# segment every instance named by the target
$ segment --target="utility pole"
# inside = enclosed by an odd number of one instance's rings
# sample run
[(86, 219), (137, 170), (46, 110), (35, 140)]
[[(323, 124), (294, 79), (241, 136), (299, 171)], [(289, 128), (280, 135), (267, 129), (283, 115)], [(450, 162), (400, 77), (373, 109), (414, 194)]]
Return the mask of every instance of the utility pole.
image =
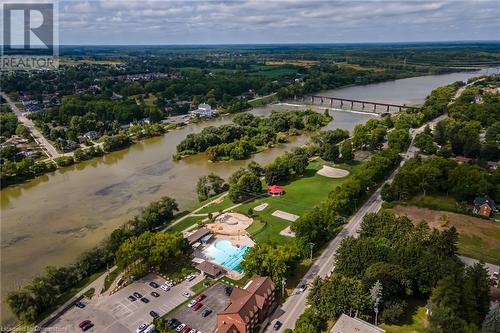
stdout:
[(315, 244), (312, 242), (309, 243), (310, 249), (310, 258), (312, 261), (313, 249), (313, 248)]

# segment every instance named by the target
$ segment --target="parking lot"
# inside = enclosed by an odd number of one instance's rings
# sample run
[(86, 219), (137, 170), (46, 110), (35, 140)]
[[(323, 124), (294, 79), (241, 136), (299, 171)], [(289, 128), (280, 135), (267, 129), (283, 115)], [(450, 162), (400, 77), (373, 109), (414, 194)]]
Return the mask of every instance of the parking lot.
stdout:
[[(181, 307), (172, 314), (172, 318), (175, 318), (193, 329), (195, 329), (204, 333), (211, 333), (215, 331), (216, 327), (216, 314), (226, 308), (230, 302), (229, 296), (225, 293), (225, 285), (218, 283), (203, 292), (207, 297), (200, 302), (204, 305), (196, 311), (186, 305)], [(202, 317), (201, 312), (206, 309), (209, 309), (213, 311), (206, 317)]]
[[(152, 318), (149, 313), (152, 310), (158, 313), (160, 316), (171, 311), (180, 304), (187, 300), (183, 293), (188, 292), (193, 295), (189, 288), (203, 279), (199, 274), (194, 280), (189, 282), (185, 281), (175, 286), (166, 292), (159, 288), (153, 288), (148, 284), (153, 281), (161, 285), (166, 281), (163, 278), (155, 274), (150, 274), (145, 277), (127, 286), (111, 296), (103, 295), (96, 297), (89, 301), (82, 301), (86, 304), (85, 308), (81, 309), (74, 307), (69, 310), (55, 322), (51, 325), (52, 327), (63, 328), (65, 332), (77, 332), (81, 331), (77, 324), (84, 320), (90, 320), (94, 323), (94, 327), (86, 332), (101, 332), (112, 333), (135, 332), (138, 326), (144, 323), (148, 324), (152, 322)], [(131, 302), (127, 297), (135, 292), (137, 292), (150, 301), (146, 304), (139, 300)], [(154, 291), (161, 295), (157, 298), (150, 295)]]

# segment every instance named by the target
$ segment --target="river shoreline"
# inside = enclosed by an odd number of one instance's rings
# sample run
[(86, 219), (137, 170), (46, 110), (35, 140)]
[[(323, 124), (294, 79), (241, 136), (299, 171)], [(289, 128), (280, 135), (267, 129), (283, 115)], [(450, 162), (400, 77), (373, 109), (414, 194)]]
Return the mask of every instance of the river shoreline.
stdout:
[[(136, 214), (148, 203), (166, 195), (176, 198), (182, 211), (196, 202), (195, 185), (198, 176), (214, 172), (224, 178), (253, 160), (263, 165), (292, 147), (302, 145), (308, 140), (307, 136), (294, 137), (292, 142), (281, 147), (266, 150), (245, 161), (233, 161), (221, 163), (208, 163), (202, 153), (179, 161), (171, 161), (176, 144), (189, 134), (198, 132), (207, 126), (231, 122), (231, 117), (221, 117), (216, 120), (187, 125), (161, 136), (141, 141), (125, 149), (107, 154), (100, 158), (86, 161), (56, 171), (12, 187), (1, 189), (2, 225), (1, 289), (3, 298), (8, 291), (27, 282), (34, 276), (41, 273), (47, 265), (62, 266), (72, 262), (80, 253), (99, 244), (110, 232)], [(367, 96), (389, 101), (421, 103), (431, 90), (436, 87), (477, 75), (477, 73), (461, 73), (436, 76), (424, 76), (329, 91), (336, 96), (347, 97)], [(336, 111), (333, 120), (324, 129), (344, 128), (351, 130), (358, 123), (364, 123), (371, 116), (348, 112)], [(263, 108), (255, 108), (250, 111), (255, 115), (266, 115), (273, 108), (268, 106)], [(2, 309), (2, 318), (12, 318), (4, 302)]]

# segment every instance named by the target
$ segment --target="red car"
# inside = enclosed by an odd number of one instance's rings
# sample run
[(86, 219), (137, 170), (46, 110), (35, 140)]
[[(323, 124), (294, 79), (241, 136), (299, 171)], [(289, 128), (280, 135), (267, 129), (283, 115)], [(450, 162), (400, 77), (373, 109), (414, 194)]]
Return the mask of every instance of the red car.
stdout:
[(190, 331), (192, 329), (188, 326), (187, 326), (180, 332), (185, 333), (186, 333)]
[(92, 321), (89, 320), (85, 320), (83, 321), (79, 324), (79, 328), (82, 328), (87, 325)]
[(193, 306), (193, 310), (196, 311), (200, 309), (203, 305), (203, 304), (199, 302), (197, 303)]
[(206, 296), (205, 294), (200, 294), (200, 295), (196, 297), (196, 301), (199, 302), (207, 297)]

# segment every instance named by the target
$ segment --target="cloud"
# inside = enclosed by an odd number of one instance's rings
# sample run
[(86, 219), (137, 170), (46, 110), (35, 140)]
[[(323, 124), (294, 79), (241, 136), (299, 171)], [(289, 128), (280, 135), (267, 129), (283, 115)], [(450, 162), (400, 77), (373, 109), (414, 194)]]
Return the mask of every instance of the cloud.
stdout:
[(498, 1), (329, 1), (274, 0), (208, 1), (176, 1), (104, 0), (98, 1), (62, 0), (60, 4), (60, 35), (62, 44), (108, 44), (112, 43), (131, 44), (259, 43), (348, 42), (367, 42), (433, 40), (499, 39), (500, 23), (497, 16), (500, 6)]

